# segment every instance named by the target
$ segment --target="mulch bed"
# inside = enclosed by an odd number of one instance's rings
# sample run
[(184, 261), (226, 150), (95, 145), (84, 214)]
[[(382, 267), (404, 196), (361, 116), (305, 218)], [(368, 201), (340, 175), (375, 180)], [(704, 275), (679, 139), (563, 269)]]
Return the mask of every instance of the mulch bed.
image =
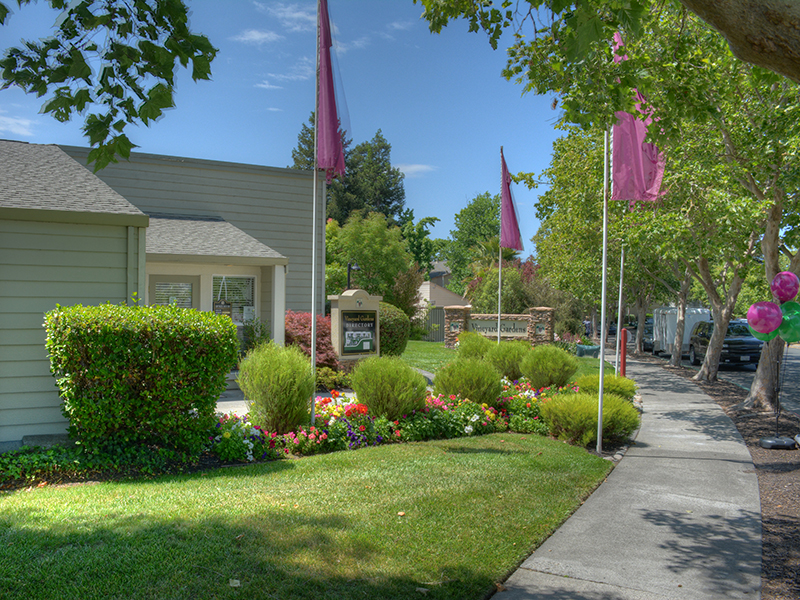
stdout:
[[(775, 437), (776, 431), (775, 413), (736, 409), (746, 398), (749, 392), (732, 383), (723, 381), (711, 383), (694, 381), (704, 392), (717, 402), (734, 423), (745, 442), (753, 460), (758, 478), (762, 517), (762, 600), (800, 600), (800, 450), (764, 449), (759, 443), (762, 438)], [(793, 437), (800, 432), (800, 415), (783, 410), (777, 423), (778, 436), (783, 437)], [(654, 359), (671, 372), (690, 380), (696, 371), (683, 367), (666, 366), (662, 360)], [(636, 360), (647, 360), (638, 355)]]

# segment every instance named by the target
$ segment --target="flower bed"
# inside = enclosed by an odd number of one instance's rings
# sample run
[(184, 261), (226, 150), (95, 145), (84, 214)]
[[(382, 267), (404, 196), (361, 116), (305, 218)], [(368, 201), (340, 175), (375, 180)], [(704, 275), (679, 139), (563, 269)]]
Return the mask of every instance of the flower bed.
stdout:
[(453, 438), (507, 431), (547, 435), (548, 427), (540, 415), (540, 405), (559, 391), (547, 389), (535, 390), (525, 381), (504, 381), (503, 394), (497, 403), (498, 408), (455, 396), (429, 395), (423, 408), (392, 421), (370, 415), (367, 407), (355, 398), (346, 397), (335, 391), (328, 397), (317, 397), (315, 403), (315, 423), (283, 435), (265, 431), (249, 422), (247, 416), (221, 415), (216, 426), (216, 434), (209, 439), (209, 451), (225, 462), (254, 462), (290, 456), (302, 456), (360, 448), (382, 444)]

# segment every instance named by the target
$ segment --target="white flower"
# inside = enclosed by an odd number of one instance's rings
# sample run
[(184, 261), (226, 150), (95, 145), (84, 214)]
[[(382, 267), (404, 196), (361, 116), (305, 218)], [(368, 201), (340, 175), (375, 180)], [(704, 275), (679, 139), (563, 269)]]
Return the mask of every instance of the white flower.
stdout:
[(473, 430), (473, 428), (471, 425), (467, 425), (464, 430), (467, 435), (471, 434)]
[(478, 420), (479, 419), (478, 415), (473, 415), (470, 419), (471, 422), (474, 422)]

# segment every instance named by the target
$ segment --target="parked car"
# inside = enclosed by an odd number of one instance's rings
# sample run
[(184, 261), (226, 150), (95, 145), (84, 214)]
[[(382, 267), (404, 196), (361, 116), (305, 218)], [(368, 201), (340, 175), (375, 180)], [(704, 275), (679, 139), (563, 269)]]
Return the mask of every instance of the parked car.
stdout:
[(654, 347), (653, 332), (653, 324), (652, 319), (648, 319), (644, 326), (642, 341), (642, 352), (652, 352)]
[[(720, 358), (720, 364), (757, 364), (760, 358), (763, 342), (752, 336), (745, 319), (735, 319), (730, 321), (723, 343)], [(695, 324), (690, 336), (689, 359), (693, 365), (699, 365), (705, 357), (714, 328), (714, 322), (702, 321)]]

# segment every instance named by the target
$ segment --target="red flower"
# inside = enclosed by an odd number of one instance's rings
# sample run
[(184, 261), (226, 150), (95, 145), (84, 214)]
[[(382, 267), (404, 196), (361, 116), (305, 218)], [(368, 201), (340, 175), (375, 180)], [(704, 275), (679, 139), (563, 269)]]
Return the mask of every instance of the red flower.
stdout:
[(359, 430), (362, 432), (366, 430), (366, 427), (364, 425), (360, 425), (362, 426), (359, 426)]

